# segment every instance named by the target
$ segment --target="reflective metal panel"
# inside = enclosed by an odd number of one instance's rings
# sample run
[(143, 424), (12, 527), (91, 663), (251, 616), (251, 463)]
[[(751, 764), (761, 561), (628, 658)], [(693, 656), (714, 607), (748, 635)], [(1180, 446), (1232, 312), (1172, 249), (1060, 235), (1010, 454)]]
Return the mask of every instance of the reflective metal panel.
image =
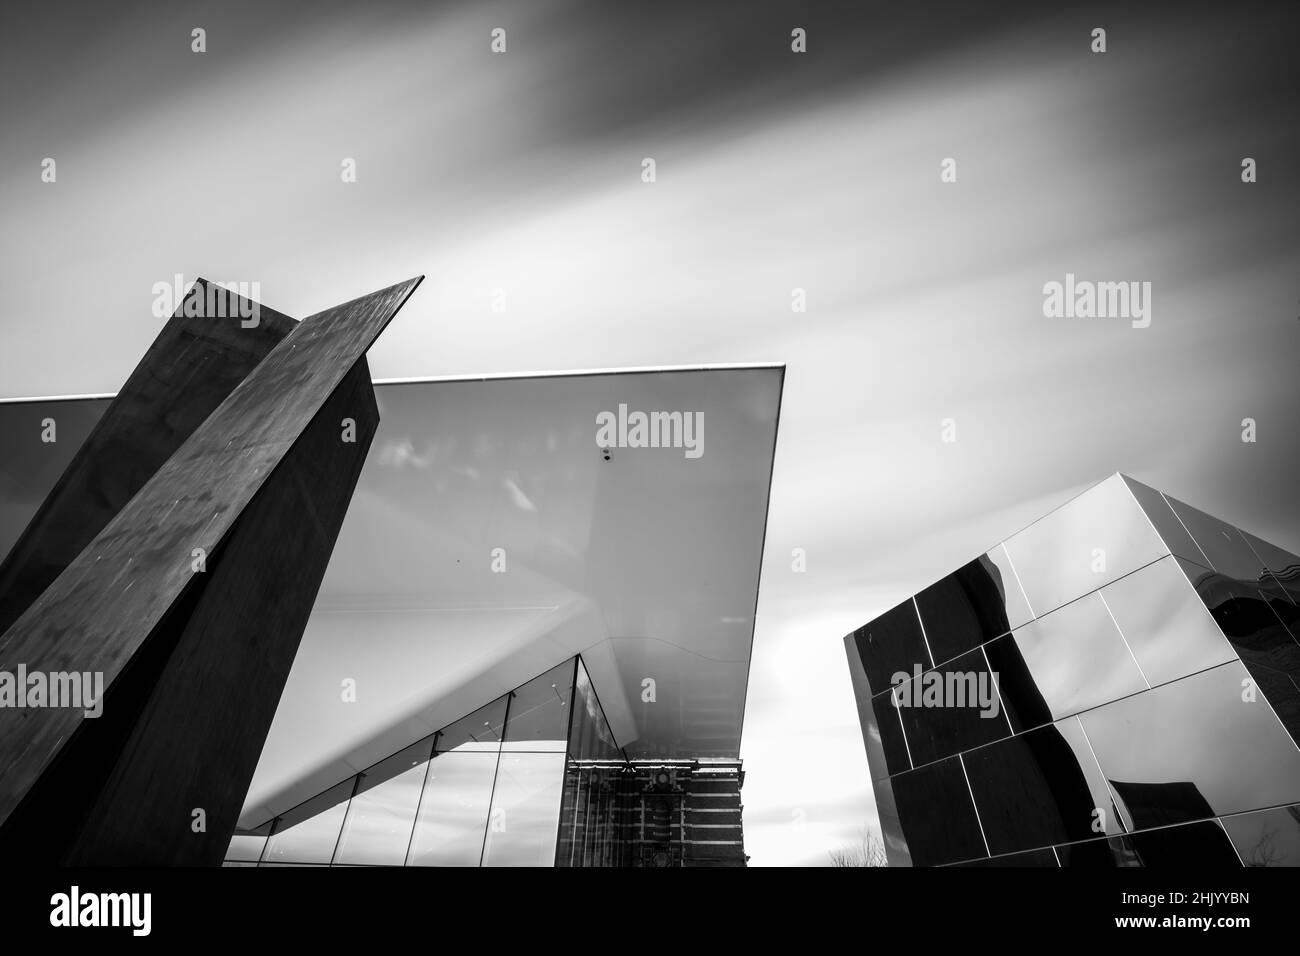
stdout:
[(1100, 593), (1148, 682), (1154, 686), (1233, 659), (1236, 655), (1173, 557), (1168, 556), (1105, 587)]
[[(871, 701), (872, 727), (888, 773), (898, 773), (909, 769), (912, 765), (904, 735), (899, 708), (896, 705), (893, 690), (875, 696)], [(873, 776), (878, 774), (873, 764)]]
[(1286, 803), (1300, 802), (1300, 752), (1266, 703), (1249, 695), (1248, 673), (1241, 663), (1229, 663), (1082, 714), (1080, 719), (1100, 765), (1119, 801), (1125, 827), (1132, 830)]
[(915, 597), (929, 647), (937, 665), (946, 661), (1029, 621), (1031, 614), (1003, 549), (1000, 545), (995, 551), (976, 559), (922, 591)]
[(1126, 476), (1122, 476), (1126, 484), (1168, 547), (1171, 553), (1198, 563), (1208, 563), (1202, 551), (1161, 492)]
[(1168, 547), (1157, 534), (1121, 476), (1116, 473), (1004, 542), (1034, 614), (1040, 616), (1170, 552)]
[(968, 752), (963, 757), (984, 834), (992, 854), (1004, 854), (1057, 843), (1094, 838), (1099, 832), (1122, 833), (1109, 791), (1075, 718), (1057, 725), (1044, 727)]
[(955, 864), (959, 867), (996, 868), (1006, 867), (1013, 868), (1055, 868), (1059, 865), (1055, 853), (1049, 848), (999, 856), (986, 859), (976, 860)]
[[(1008, 736), (1012, 731), (1002, 710), (995, 682), (986, 665), (983, 652), (978, 648), (899, 685), (891, 692), (896, 701), (912, 763), (917, 766)], [(884, 737), (885, 718), (881, 714), (882, 741)]]
[(554, 866), (564, 774), (565, 756), (561, 753), (516, 753), (502, 752), (492, 802), (483, 860), (483, 866)]
[(1241, 533), (1263, 565), (1286, 592), (1291, 602), (1300, 606), (1300, 557), (1246, 532)]
[(1062, 867), (1099, 868), (1130, 868), (1143, 866), (1131, 839), (1127, 836), (1114, 836), (1057, 846), (1054, 849)]
[(998, 676), (1002, 697), (1015, 730), (1024, 730), (1047, 719), (1056, 720), (1112, 700), (1147, 689), (1147, 684), (1099, 595), (1091, 594), (1047, 615), (986, 646), (990, 666)]
[(914, 866), (933, 866), (987, 856), (987, 849), (981, 833), (960, 757), (951, 757), (891, 778), (900, 823)]
[(891, 686), (893, 675), (897, 673), (911, 674), (916, 664), (927, 670), (933, 665), (924, 637), (914, 601), (909, 598), (856, 631), (854, 636), (872, 695), (878, 694)]
[(1214, 570), (1221, 574), (1243, 581), (1258, 583), (1263, 572), (1262, 563), (1236, 528), (1221, 520), (1166, 495), (1171, 507), (1192, 535)]
[(1300, 867), (1300, 804), (1225, 817), (1221, 821), (1246, 867)]

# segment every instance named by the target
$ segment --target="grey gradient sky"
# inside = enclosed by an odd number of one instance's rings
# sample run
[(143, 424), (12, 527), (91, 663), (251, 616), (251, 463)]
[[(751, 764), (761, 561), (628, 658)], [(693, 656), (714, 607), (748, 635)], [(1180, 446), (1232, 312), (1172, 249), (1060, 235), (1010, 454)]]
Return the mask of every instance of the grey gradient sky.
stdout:
[[(369, 356), (375, 377), (764, 361), (788, 363), (745, 729), (747, 843), (755, 864), (818, 863), (875, 815), (840, 636), (1116, 469), (1295, 551), (1300, 549), (1296, 493), (1300, 270), (1294, 5), (1083, 6), (1049, 14), (1038, 5), (686, 4), (519, 2), (37, 5), (6, 13), (0, 42), (0, 268), (7, 307), (0, 319), (0, 396), (115, 391), (158, 331), (151, 286), (176, 274), (260, 283), (266, 304), (299, 317), (419, 272), (429, 278)], [(1091, 279), (1152, 282), (1152, 326), (1140, 330), (1121, 320), (1044, 318), (1041, 287), (1069, 272)], [(789, 53), (791, 27), (808, 29), (808, 54)], [(1089, 53), (1089, 30), (1107, 28), (1109, 52)], [(507, 28), (508, 53), (490, 54), (488, 31)], [(190, 53), (191, 27), (208, 29), (208, 53)], [(1258, 159), (1259, 183), (1240, 183), (1243, 156)], [(958, 160), (958, 183), (939, 183), (943, 158)], [(807, 289), (808, 313), (791, 313), (791, 288)], [(342, 158), (357, 159), (358, 182), (340, 182)], [(58, 183), (39, 181), (45, 156), (57, 159)], [(941, 419), (956, 419), (958, 442), (940, 442)], [(793, 547), (808, 552), (807, 573), (790, 572)], [(1242, 418), (1257, 420), (1258, 442), (1240, 441)], [(658, 182), (640, 182), (645, 156), (657, 159)], [(506, 291), (507, 312), (491, 311), (493, 289)]]

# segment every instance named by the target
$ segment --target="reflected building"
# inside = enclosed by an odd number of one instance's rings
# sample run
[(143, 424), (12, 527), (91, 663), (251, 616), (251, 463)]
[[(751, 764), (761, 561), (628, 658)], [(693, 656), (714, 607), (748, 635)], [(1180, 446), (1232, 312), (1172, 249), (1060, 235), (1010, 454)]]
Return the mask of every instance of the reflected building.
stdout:
[(890, 865), (1043, 866), (1300, 866), (1300, 558), (1118, 473), (844, 638)]
[[(291, 497), (331, 491), (330, 470), (348, 478), (318, 516), (331, 538), (310, 550), (320, 566), (276, 565), (310, 583), (291, 603), (295, 610), (252, 728), (242, 730), (239, 767), (216, 745), (186, 759), (206, 767), (204, 781), (169, 798), (185, 813), (155, 813), (128, 832), (138, 851), (102, 843), (95, 862), (172, 863), (167, 847), (191, 838), (189, 808), (221, 804), (200, 862), (271, 866), (743, 866), (739, 748), (783, 374), (779, 365), (371, 382), (362, 357), (356, 370), (313, 421), (320, 441), (337, 446), (339, 420), (355, 418), (360, 436), (342, 467), (312, 470), (318, 451), (294, 447), (272, 487)], [(177, 363), (170, 378), (144, 373), (117, 396), (0, 401), (1, 483), (1, 620), (22, 628), (52, 617), (39, 602), (99, 536), (114, 533), (114, 515), (131, 509), (140, 528), (166, 527), (166, 506), (142, 497), (157, 474), (183, 484), (195, 475), (171, 476), (171, 463), (234, 397), (242, 404), (236, 420), (274, 429), (279, 410), (248, 385), (299, 324), (264, 307), (260, 329), (245, 334), (238, 320), (216, 328), (178, 314), (150, 353)], [(598, 416), (623, 409), (707, 419), (698, 456), (670, 444), (599, 443)], [(6, 835), (59, 833), (69, 859), (81, 860), (76, 832), (30, 817)], [(168, 708), (185, 703), (193, 673), (168, 677)], [(113, 805), (99, 815), (110, 833), (128, 810)], [(76, 820), (87, 808), (52, 804), (44, 812)], [(261, 548), (280, 547), (284, 529), (269, 524)], [(213, 741), (241, 722), (206, 720)], [(39, 440), (46, 419), (58, 421), (58, 442)], [(292, 527), (313, 533), (310, 511)]]

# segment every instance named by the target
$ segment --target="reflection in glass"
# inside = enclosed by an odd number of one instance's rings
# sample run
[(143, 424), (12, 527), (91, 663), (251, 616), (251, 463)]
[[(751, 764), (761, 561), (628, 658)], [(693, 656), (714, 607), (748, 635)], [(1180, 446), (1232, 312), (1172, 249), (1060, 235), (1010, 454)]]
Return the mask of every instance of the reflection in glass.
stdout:
[(1251, 686), (1245, 666), (1235, 661), (1081, 714), (1080, 719), (1100, 765), (1118, 797), (1126, 829), (1135, 830), (1210, 814), (1226, 814), (1279, 804), (1300, 802), (1300, 753), (1268, 705), (1248, 692)]
[(1233, 659), (1235, 654), (1179, 567), (1175, 558), (1170, 555), (1105, 587), (1102, 596), (1147, 680), (1154, 686)]
[(1260, 665), (1300, 678), (1300, 647), (1274, 611), (1266, 597), (1254, 586), (1179, 560), (1179, 565), (1216, 622), (1241, 659), (1249, 666)]
[(955, 865), (964, 868), (1055, 868), (1059, 865), (1055, 854), (1052, 849), (1048, 848), (964, 862)]
[(1046, 718), (1057, 720), (1086, 709), (1146, 689), (1147, 684), (1098, 594), (1091, 594), (1044, 616), (985, 647), (1015, 730), (1025, 730)]
[(871, 741), (878, 743), (888, 774), (898, 773), (911, 768), (912, 764), (904, 737), (900, 710), (895, 706), (893, 690), (877, 695), (871, 699), (871, 719), (870, 730), (875, 734)]
[(271, 829), (271, 823), (267, 823), (252, 830), (245, 830), (237, 829), (232, 836), (231, 842), (225, 854), (225, 861), (240, 861), (256, 863), (261, 857)]
[(1043, 727), (962, 755), (985, 836), (991, 853), (1000, 854), (1098, 836), (1095, 826), (1101, 824), (1109, 834), (1122, 832), (1112, 798), (1076, 720), (1072, 718), (1057, 725)]
[[(995, 551), (976, 559), (922, 591), (915, 598), (924, 628), (925, 636), (936, 663), (945, 662), (1028, 621), (1032, 616), (1003, 550), (1000, 545)], [(992, 559), (996, 555), (1007, 572)]]
[(1245, 867), (1300, 867), (1300, 804), (1221, 818), (1222, 822)]
[(574, 724), (570, 732), (569, 756), (575, 759), (613, 760), (622, 759), (622, 753), (615, 740), (585, 666), (580, 658), (577, 663)]
[(435, 754), (429, 766), (426, 785), (422, 796), (406, 862), (416, 866), (476, 866), (480, 865), (498, 754), (470, 751)]
[(1035, 615), (1041, 616), (1170, 552), (1118, 473), (1112, 476), (1007, 540), (1004, 544)]
[(265, 850), (264, 863), (286, 862), (291, 863), (328, 864), (333, 857), (350, 797), (356, 782), (356, 778), (349, 778), (329, 790), (305, 802), (277, 819)]
[(555, 857), (556, 866), (616, 866), (623, 862), (618, 857), (619, 843), (614, 837), (620, 800), (617, 786), (624, 762), (622, 752), (614, 739), (585, 666), (579, 657), (577, 665), (574, 712), (565, 767), (564, 790), (560, 815), (559, 843)]
[(431, 736), (374, 766), (360, 775), (357, 789), (351, 800), (335, 857), (335, 864), (370, 865), (402, 865), (406, 858), (433, 740)]
[(901, 828), (914, 866), (934, 866), (987, 856), (987, 851), (971, 799), (960, 757), (951, 757), (891, 778)]
[(443, 729), (439, 732), (435, 746), (438, 752), (463, 751), (496, 752), (499, 748), (506, 717), (508, 694), (503, 696)]
[(503, 749), (512, 750), (564, 752), (566, 748), (570, 709), (569, 704), (574, 677), (574, 661), (571, 659), (517, 689), (511, 696)]
[(483, 866), (553, 866), (555, 861), (561, 797), (563, 786), (565, 757), (563, 753), (520, 753), (502, 752), (488, 822)]

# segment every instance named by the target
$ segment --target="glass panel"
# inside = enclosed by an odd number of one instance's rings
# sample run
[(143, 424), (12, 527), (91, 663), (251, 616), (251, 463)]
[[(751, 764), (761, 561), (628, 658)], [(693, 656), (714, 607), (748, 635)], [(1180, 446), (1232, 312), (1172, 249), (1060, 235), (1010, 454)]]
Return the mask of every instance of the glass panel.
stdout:
[(1246, 693), (1248, 675), (1244, 666), (1235, 661), (1082, 714), (1080, 719), (1100, 765), (1118, 799), (1126, 828), (1133, 830), (1300, 801), (1300, 753), (1266, 702)]
[(896, 672), (912, 675), (914, 664), (928, 670), (932, 665), (913, 600), (908, 599), (856, 631), (854, 637), (873, 696), (889, 688)]
[(890, 778), (900, 822), (914, 866), (931, 866), (985, 857), (987, 853), (970, 795), (960, 757), (952, 757)]
[(503, 749), (514, 751), (550, 751), (563, 753), (567, 748), (568, 728), (575, 662), (571, 659), (516, 689), (510, 701)]
[(1288, 806), (1222, 818), (1222, 822), (1244, 865), (1248, 867), (1300, 867), (1300, 805)]
[(1120, 475), (1112, 476), (1007, 540), (1005, 545), (1033, 611), (1039, 617), (1169, 553)]
[[(911, 765), (904, 751), (900, 762), (895, 762), (898, 757), (898, 745), (902, 745), (902, 730), (887, 690), (875, 698), (883, 698), (884, 708), (873, 697), (861, 660), (854, 633), (845, 637), (844, 641), (850, 676), (868, 763), (869, 774), (873, 780), (901, 770), (909, 769)], [(891, 741), (894, 760), (890, 760), (886, 752), (881, 729), (882, 713), (885, 719), (892, 719), (893, 729), (898, 730)], [(889, 734), (892, 729), (887, 727), (884, 733)]]
[(502, 753), (493, 795), (483, 862), (483, 866), (554, 866), (560, 806), (564, 777), (564, 755), (552, 753), (508, 753)]
[(272, 824), (268, 823), (252, 830), (236, 830), (232, 837), (231, 842), (225, 854), (225, 860), (230, 862), (247, 861), (255, 862), (259, 860), (265, 847)]
[(1099, 595), (1093, 594), (1057, 610), (986, 646), (986, 650), (1013, 727), (1019, 731), (1049, 720), (1057, 720), (1086, 709), (1146, 689), (1147, 685)]
[(357, 790), (351, 801), (335, 858), (336, 864), (401, 866), (406, 858), (433, 740), (429, 737), (374, 766), (360, 775)]
[(475, 712), (459, 720), (440, 731), (436, 743), (437, 752), (470, 751), (496, 752), (499, 748), (506, 716), (508, 694), (503, 696)]
[(1233, 659), (1236, 655), (1173, 557), (1169, 556), (1105, 587), (1101, 593), (1148, 682), (1154, 686)]
[[(901, 684), (892, 691), (896, 699), (912, 764), (918, 766), (1007, 736), (1012, 732), (1000, 704), (995, 682), (986, 665), (983, 651), (977, 648), (936, 669)], [(883, 714), (880, 718), (883, 738), (885, 721)]]
[(896, 867), (912, 866), (913, 864), (906, 838), (903, 832), (897, 808), (897, 803), (893, 786), (893, 778), (887, 777), (873, 781), (872, 785), (879, 820), (889, 866)]
[(575, 715), (570, 735), (569, 753), (571, 757), (586, 760), (622, 760), (622, 753), (615, 740), (585, 666), (579, 658), (577, 667)]
[(276, 820), (274, 830), (268, 841), (264, 862), (271, 863), (328, 864), (332, 859), (356, 779), (351, 777), (327, 791), (303, 803)]
[[(937, 663), (942, 663), (1005, 633), (1029, 620), (1028, 606), (1013, 575), (1007, 575), (985, 554), (922, 591), (915, 597), (929, 647)], [(996, 552), (1009, 570), (1009, 564), (1000, 545)]]
[(992, 853), (1003, 854), (1122, 831), (1110, 793), (1075, 718), (1054, 726), (1043, 727), (962, 755), (986, 841)]
[(1173, 554), (1198, 563), (1208, 563), (1201, 550), (1178, 517), (1174, 513), (1165, 497), (1160, 491), (1124, 476), (1124, 480), (1157, 531)]
[(425, 866), (479, 866), (481, 859), (498, 756), (494, 753), (459, 751), (435, 754), (430, 765), (407, 860), (408, 865)]

